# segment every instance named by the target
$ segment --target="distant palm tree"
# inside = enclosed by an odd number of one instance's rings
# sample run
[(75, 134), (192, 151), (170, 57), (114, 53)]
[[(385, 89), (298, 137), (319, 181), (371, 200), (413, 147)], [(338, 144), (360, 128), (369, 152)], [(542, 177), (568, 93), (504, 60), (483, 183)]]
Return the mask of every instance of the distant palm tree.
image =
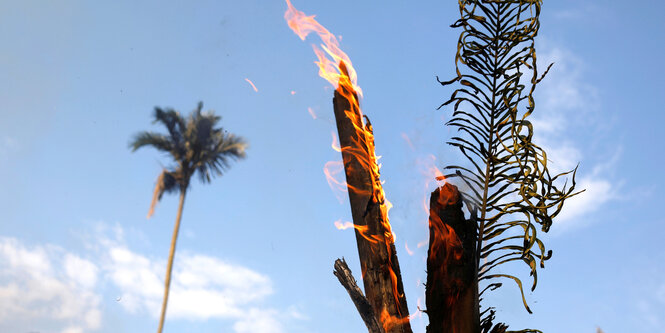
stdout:
[(165, 192), (173, 193), (178, 191), (180, 195), (179, 206), (172, 237), (165, 280), (165, 288), (158, 333), (162, 332), (168, 300), (173, 262), (186, 192), (192, 175), (197, 172), (202, 182), (211, 182), (211, 176), (221, 176), (230, 166), (230, 162), (245, 157), (245, 151), (247, 144), (244, 139), (219, 128), (215, 127), (221, 118), (212, 112), (201, 112), (203, 104), (199, 102), (198, 106), (186, 120), (178, 112), (170, 108), (165, 110), (156, 106), (154, 114), (154, 123), (161, 123), (168, 129), (168, 135), (147, 131), (136, 134), (129, 147), (134, 151), (145, 146), (151, 146), (160, 151), (170, 154), (175, 163), (171, 168), (163, 170), (158, 177), (149, 211), (148, 218), (152, 216), (156, 204)]

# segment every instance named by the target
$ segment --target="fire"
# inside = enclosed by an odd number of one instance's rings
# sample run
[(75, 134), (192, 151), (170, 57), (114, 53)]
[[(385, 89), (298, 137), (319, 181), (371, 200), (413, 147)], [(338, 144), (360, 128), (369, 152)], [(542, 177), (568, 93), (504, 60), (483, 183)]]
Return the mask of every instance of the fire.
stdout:
[(333, 132), (331, 130), (332, 139), (331, 148), (336, 151), (341, 153), (341, 148), (337, 139), (337, 135)]
[(421, 173), (425, 176), (426, 180), (424, 186), (424, 190), (423, 207), (425, 211), (429, 213), (429, 194), (431, 190), (430, 188), (433, 182), (437, 182), (437, 187), (441, 187), (447, 182), (446, 178), (440, 169), (436, 165), (436, 157), (430, 153), (426, 158), (422, 158), (418, 159), (418, 164), (421, 168)]
[(344, 230), (349, 228), (353, 228), (354, 226), (352, 222), (346, 221), (342, 223), (341, 220), (338, 220), (334, 222), (335, 227), (340, 230)]
[(343, 161), (329, 161), (325, 163), (323, 170), (327, 181), (329, 186), (341, 204), (343, 201), (343, 193), (347, 193), (347, 183), (338, 179), (339, 174), (342, 174), (344, 170)]
[[(352, 146), (338, 148), (346, 153), (353, 155), (361, 164), (364, 169), (371, 170), (374, 179), (372, 183), (373, 193), (368, 193), (348, 185), (349, 190), (356, 193), (373, 195), (378, 202), (386, 202), (379, 178), (379, 166), (376, 162), (377, 158), (374, 152), (374, 139), (371, 124), (365, 121), (359, 107), (358, 96), (362, 96), (362, 91), (357, 84), (357, 74), (348, 55), (340, 49), (338, 39), (324, 27), (314, 19), (315, 15), (309, 16), (293, 7), (290, 0), (286, 0), (288, 7), (284, 17), (291, 29), (303, 40), (312, 32), (316, 32), (323, 42), (320, 46), (312, 45), (318, 59), (315, 63), (319, 66), (319, 75), (333, 85), (339, 93), (349, 101), (352, 106), (350, 110), (345, 111), (346, 116), (351, 120), (355, 129), (358, 134), (358, 138)], [(339, 173), (332, 171), (332, 167), (336, 166), (335, 162), (327, 162), (324, 171), (331, 187), (343, 184), (330, 176)], [(367, 150), (353, 147), (367, 147)], [(335, 145), (333, 143), (333, 149), (337, 150)], [(387, 230), (391, 230), (388, 223)], [(313, 110), (308, 109), (312, 115)], [(330, 56), (332, 60), (326, 56)]]
[[(288, 8), (284, 16), (290, 28), (303, 40), (312, 32), (316, 33), (323, 42), (319, 45), (313, 45), (313, 49), (317, 57), (316, 63), (319, 69), (319, 75), (336, 88), (336, 92), (349, 102), (350, 106), (344, 113), (351, 123), (355, 131), (355, 135), (351, 137), (351, 144), (345, 144), (339, 148), (333, 143), (333, 149), (341, 151), (345, 163), (335, 162), (327, 162), (324, 171), (331, 187), (340, 189), (344, 184), (349, 191), (369, 199), (380, 206), (382, 234), (373, 235), (367, 234), (368, 226), (364, 225), (343, 224), (339, 220), (338, 228), (349, 228), (353, 226), (363, 238), (374, 244), (379, 244), (386, 247), (388, 253), (393, 253), (392, 247), (396, 239), (388, 219), (388, 211), (392, 205), (386, 198), (379, 175), (380, 166), (377, 162), (378, 158), (375, 153), (374, 138), (372, 126), (368, 119), (362, 115), (359, 105), (359, 96), (362, 97), (362, 91), (357, 82), (357, 74), (348, 55), (340, 49), (338, 38), (316, 21), (314, 15), (309, 16), (293, 7), (290, 0), (286, 0)], [(354, 164), (347, 164), (350, 160), (357, 161), (361, 169), (369, 171), (370, 178), (368, 184), (364, 184), (362, 189), (355, 187), (339, 181), (333, 176), (340, 173), (345, 165), (349, 167)], [(398, 290), (397, 276), (393, 270), (393, 264), (389, 256), (387, 265), (389, 272), (395, 303), (399, 312), (400, 302), (399, 297), (403, 297)], [(387, 316), (382, 315), (380, 319), (385, 328), (408, 321), (409, 317), (399, 318), (391, 317), (384, 306), (383, 311)]]
[[(445, 253), (446, 258), (445, 258), (444, 262), (450, 262), (451, 259), (460, 260), (463, 254), (463, 249), (461, 241), (453, 228), (440, 219), (439, 215), (435, 212), (431, 212), (429, 222), (435, 236), (430, 245), (430, 250), (434, 253)], [(459, 201), (459, 192), (453, 189), (453, 186), (449, 184), (439, 187), (439, 195), (437, 199), (438, 204), (441, 207), (446, 207)], [(441, 247), (445, 247), (445, 251), (441, 251)]]
[(250, 79), (246, 78), (245, 77), (245, 81), (247, 81), (251, 86), (255, 92), (258, 92), (258, 90), (254, 84)]
[[(337, 64), (342, 62), (348, 65), (349, 69), (346, 80), (350, 80), (351, 88), (361, 96), (362, 96), (361, 88), (357, 86), (357, 75), (355, 70), (348, 55), (341, 50), (337, 38), (318, 22), (314, 19), (316, 15), (306, 16), (304, 12), (299, 11), (291, 4), (290, 0), (286, 0), (288, 7), (284, 17), (287, 22), (289, 27), (304, 41), (307, 36), (312, 32), (317, 33), (323, 42), (319, 47), (313, 45), (313, 48), (319, 60), (315, 63), (319, 66), (319, 75), (328, 81), (335, 87), (342, 79), (342, 74)], [(328, 59), (325, 54), (328, 54), (333, 60)]]
[(390, 315), (386, 309), (384, 308), (382, 311), (379, 319), (385, 331), (388, 332), (394, 326), (403, 324), (410, 321), (410, 316), (400, 318)]
[[(416, 312), (406, 317), (400, 318), (390, 315), (386, 309), (384, 308), (381, 314), (379, 319), (385, 331), (389, 331), (391, 327), (409, 322), (415, 318), (422, 316), (421, 311), (416, 311)], [(420, 310), (421, 297), (417, 301), (418, 306), (416, 307)]]
[(363, 238), (372, 243), (377, 243), (382, 240), (376, 235), (368, 235), (368, 226), (356, 225), (348, 221), (342, 222), (340, 219), (334, 222), (335, 227), (340, 230), (345, 230), (351, 228), (356, 229)]

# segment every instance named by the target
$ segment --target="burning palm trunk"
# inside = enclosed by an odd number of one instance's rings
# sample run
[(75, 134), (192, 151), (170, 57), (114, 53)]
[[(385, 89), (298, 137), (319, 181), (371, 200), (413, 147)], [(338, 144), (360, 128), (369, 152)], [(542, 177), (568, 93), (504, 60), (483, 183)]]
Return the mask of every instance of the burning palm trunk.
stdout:
[(387, 215), (389, 204), (385, 198), (379, 176), (379, 167), (376, 160), (372, 129), (369, 121), (365, 122), (359, 108), (358, 95), (363, 95), (357, 84), (357, 75), (347, 54), (340, 49), (337, 38), (312, 17), (298, 10), (287, 0), (288, 8), (284, 16), (289, 26), (303, 41), (309, 33), (314, 32), (320, 37), (323, 43), (319, 47), (313, 46), (318, 59), (319, 75), (337, 87), (333, 101), (335, 115), (339, 137), (359, 254), (366, 297), (374, 312), (387, 333), (411, 333), (407, 306), (402, 284), (392, 233)]
[(454, 185), (447, 183), (432, 193), (430, 201), (430, 213), (429, 222), (430, 236), (427, 263), (426, 303), (428, 317), (430, 322), (427, 328), (427, 333), (475, 333), (480, 332), (480, 321), (478, 299), (477, 271), (475, 250), (476, 238), (476, 225), (471, 221), (465, 219), (462, 210), (462, 204), (458, 190)]
[(411, 333), (409, 317), (392, 233), (387, 214), (388, 206), (379, 177), (379, 169), (375, 155), (373, 134), (370, 121), (363, 121), (358, 102), (358, 97), (349, 80), (349, 75), (344, 62), (340, 62), (339, 68), (342, 74), (333, 100), (334, 110), (344, 165), (362, 273), (364, 287), (366, 296), (387, 333)]

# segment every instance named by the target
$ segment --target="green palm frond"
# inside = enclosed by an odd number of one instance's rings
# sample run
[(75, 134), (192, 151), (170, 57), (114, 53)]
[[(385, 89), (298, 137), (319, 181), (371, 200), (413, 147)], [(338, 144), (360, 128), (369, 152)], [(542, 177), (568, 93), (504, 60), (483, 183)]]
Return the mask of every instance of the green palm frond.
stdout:
[[(531, 312), (525, 299), (521, 280), (511, 274), (493, 273), (496, 267), (514, 261), (521, 261), (528, 265), (533, 281), (531, 290), (535, 289), (537, 282), (537, 266), (544, 267), (544, 262), (552, 256), (537, 235), (537, 224), (543, 232), (547, 232), (566, 199), (574, 195), (576, 169), (557, 175), (551, 175), (547, 167), (547, 157), (545, 151), (533, 142), (533, 126), (527, 118), (536, 110), (533, 94), (537, 85), (550, 68), (542, 76), (538, 76), (534, 39), (538, 31), (542, 0), (459, 0), (460, 18), (451, 26), (461, 29), (455, 61), (457, 77), (449, 81), (438, 81), (443, 85), (460, 84), (448, 100), (439, 107), (452, 106), (453, 114), (447, 124), (460, 132), (447, 143), (458, 148), (465, 157), (469, 165), (453, 165), (446, 168), (453, 170), (447, 177), (460, 179), (469, 188), (463, 195), (465, 201), (479, 213), (476, 217), (479, 233), (477, 247), (478, 257), (479, 281), (502, 279), (514, 280), (519, 288), (525, 308)], [(489, 283), (481, 293), (498, 288), (501, 283)], [(485, 310), (484, 323), (491, 322), (494, 312)], [(571, 174), (572, 182), (560, 184), (559, 178)], [(523, 332), (537, 332), (532, 329)]]

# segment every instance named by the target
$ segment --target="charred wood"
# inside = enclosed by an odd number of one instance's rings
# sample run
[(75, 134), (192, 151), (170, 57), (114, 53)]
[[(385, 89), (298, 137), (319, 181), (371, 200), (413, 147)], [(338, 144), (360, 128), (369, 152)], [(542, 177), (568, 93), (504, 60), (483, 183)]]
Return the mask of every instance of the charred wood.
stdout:
[(358, 287), (357, 283), (344, 259), (338, 259), (335, 261), (333, 274), (337, 277), (339, 281), (347, 291), (358, 311), (367, 328), (369, 333), (385, 333), (384, 329), (375, 314), (368, 300), (363, 294), (362, 290)]
[[(387, 215), (387, 208), (376, 165), (372, 128), (368, 120), (364, 122), (357, 102), (358, 98), (356, 92), (340, 84), (334, 95), (333, 103), (343, 160), (362, 273), (363, 283), (366, 297), (387, 333), (411, 333), (408, 310), (391, 230)], [(339, 65), (343, 73), (347, 70), (343, 63)]]
[(430, 206), (429, 229), (430, 233), (427, 263), (426, 305), (429, 322), (426, 333), (480, 333), (480, 316), (479, 312), (476, 255), (477, 227), (474, 221), (465, 219), (462, 209), (463, 204), (457, 186), (447, 183), (431, 193)]

